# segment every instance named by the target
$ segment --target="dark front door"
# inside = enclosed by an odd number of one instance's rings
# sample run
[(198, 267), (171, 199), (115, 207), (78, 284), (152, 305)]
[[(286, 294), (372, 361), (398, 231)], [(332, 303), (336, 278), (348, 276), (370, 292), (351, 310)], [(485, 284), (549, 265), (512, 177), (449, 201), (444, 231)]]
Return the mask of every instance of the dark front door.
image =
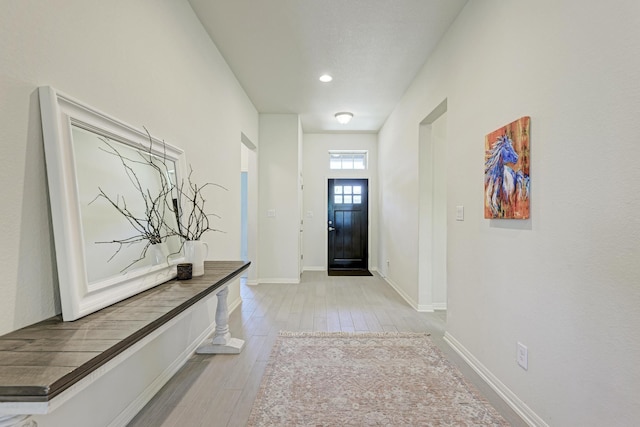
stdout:
[(368, 270), (368, 179), (328, 179), (328, 270)]

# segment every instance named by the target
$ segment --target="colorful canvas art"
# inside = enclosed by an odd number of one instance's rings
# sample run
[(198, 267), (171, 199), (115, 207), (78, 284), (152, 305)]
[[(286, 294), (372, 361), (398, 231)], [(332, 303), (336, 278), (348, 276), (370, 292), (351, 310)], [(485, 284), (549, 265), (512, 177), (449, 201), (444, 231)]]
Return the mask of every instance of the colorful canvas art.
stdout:
[(525, 116), (487, 135), (485, 141), (484, 217), (490, 219), (525, 219), (529, 218), (530, 207), (529, 200), (530, 193), (529, 158), (530, 117)]

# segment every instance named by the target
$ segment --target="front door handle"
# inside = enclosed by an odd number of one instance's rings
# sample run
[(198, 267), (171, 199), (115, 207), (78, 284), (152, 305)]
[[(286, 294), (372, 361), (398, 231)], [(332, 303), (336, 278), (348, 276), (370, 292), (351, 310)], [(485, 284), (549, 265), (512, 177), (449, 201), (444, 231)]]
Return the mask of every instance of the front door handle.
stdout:
[(328, 231), (332, 232), (330, 231), (335, 231), (335, 228), (331, 226), (328, 227)]

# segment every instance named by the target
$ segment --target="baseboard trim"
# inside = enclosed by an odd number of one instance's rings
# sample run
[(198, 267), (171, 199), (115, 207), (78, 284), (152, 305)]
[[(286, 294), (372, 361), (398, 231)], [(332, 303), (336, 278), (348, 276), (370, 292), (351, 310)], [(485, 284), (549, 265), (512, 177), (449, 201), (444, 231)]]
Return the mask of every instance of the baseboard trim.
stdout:
[(458, 341), (449, 333), (445, 331), (444, 339), (453, 350), (489, 385), (527, 424), (533, 427), (549, 427), (547, 423), (542, 419), (492, 373), (477, 359)]
[(416, 310), (419, 312), (426, 312), (431, 313), (436, 311), (437, 310), (434, 305), (430, 304), (418, 304)]
[(446, 310), (447, 307), (445, 303), (423, 304), (419, 304), (414, 301), (396, 284), (382, 273), (378, 272), (381, 278), (385, 280), (410, 306), (419, 312), (427, 312), (431, 313), (437, 310)]
[(391, 280), (387, 277), (380, 275), (403, 299), (413, 308), (417, 311), (422, 312), (426, 312), (433, 311), (432, 307), (429, 311), (429, 307), (425, 305), (419, 305), (414, 301), (401, 289)]
[[(215, 321), (204, 330), (172, 363), (124, 410), (109, 424), (109, 427), (125, 427), (146, 405), (157, 393), (177, 372), (188, 360), (195, 352), (215, 331)], [(242, 302), (241, 298), (237, 298), (232, 303), (228, 303), (228, 309), (229, 313), (233, 312)]]
[(433, 303), (433, 310), (437, 311), (442, 310), (447, 310), (447, 303)]
[(262, 279), (258, 279), (258, 283), (261, 284), (299, 284), (300, 280), (299, 279), (287, 278), (260, 278)]
[(192, 342), (155, 380), (123, 411), (109, 424), (109, 427), (126, 427), (131, 420), (136, 416), (155, 395), (177, 372), (195, 352), (198, 347), (215, 331), (215, 322), (200, 334), (197, 339)]
[[(228, 301), (227, 303), (228, 309), (229, 314), (230, 314), (237, 308), (241, 305), (242, 301), (242, 300), (241, 296), (237, 296), (239, 297), (237, 298), (231, 302)], [(230, 332), (233, 334), (233, 331)]]

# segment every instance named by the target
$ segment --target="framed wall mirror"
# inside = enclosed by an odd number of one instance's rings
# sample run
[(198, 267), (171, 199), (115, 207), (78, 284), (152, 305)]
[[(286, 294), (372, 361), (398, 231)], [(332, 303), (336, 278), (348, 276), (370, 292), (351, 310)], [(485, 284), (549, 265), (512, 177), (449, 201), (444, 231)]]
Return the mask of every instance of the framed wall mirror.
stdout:
[(174, 186), (186, 168), (182, 150), (153, 137), (144, 130), (137, 129), (67, 96), (50, 87), (40, 87), (39, 91), (49, 191), (63, 320), (68, 321), (77, 319), (171, 279), (176, 275), (175, 263), (184, 262), (180, 237), (171, 232), (177, 227), (176, 213), (178, 197)]

